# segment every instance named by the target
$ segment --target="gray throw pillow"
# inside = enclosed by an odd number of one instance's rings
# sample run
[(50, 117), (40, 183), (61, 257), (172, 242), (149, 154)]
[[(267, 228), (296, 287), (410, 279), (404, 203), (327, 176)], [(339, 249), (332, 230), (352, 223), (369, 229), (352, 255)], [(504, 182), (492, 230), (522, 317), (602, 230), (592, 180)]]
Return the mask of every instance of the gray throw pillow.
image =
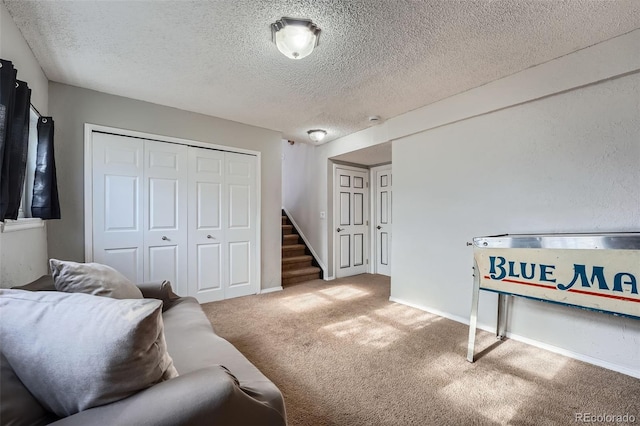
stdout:
[(138, 288), (123, 275), (114, 269), (106, 265), (95, 263), (80, 263), (69, 261), (63, 261), (55, 259), (50, 259), (49, 263), (54, 282), (55, 288), (59, 291), (70, 293), (85, 293), (100, 296), (104, 296), (119, 299), (139, 299), (143, 298), (142, 294)]
[(86, 409), (120, 400), (157, 383), (177, 376), (173, 362), (166, 349), (160, 301), (152, 299), (134, 299), (120, 300), (77, 293), (45, 292), (33, 292), (21, 290), (0, 290), (0, 309), (2, 316), (0, 323), (0, 339), (3, 354), (20, 380), (43, 407), (61, 417), (65, 417)]

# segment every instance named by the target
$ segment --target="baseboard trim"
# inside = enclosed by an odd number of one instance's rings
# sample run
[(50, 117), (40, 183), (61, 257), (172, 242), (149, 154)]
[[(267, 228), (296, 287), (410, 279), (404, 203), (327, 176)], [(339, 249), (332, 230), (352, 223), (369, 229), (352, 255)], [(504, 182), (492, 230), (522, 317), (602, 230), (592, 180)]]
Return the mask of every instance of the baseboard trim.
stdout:
[(296, 229), (298, 233), (303, 240), (305, 244), (312, 254), (315, 260), (323, 271), (323, 277), (328, 276), (326, 266), (322, 262), (317, 254), (297, 224), (288, 210), (284, 207), (281, 208), (286, 214), (288, 218)]
[(260, 293), (258, 294), (265, 294), (280, 291), (284, 290), (282, 286), (277, 286), (279, 287), (272, 287), (264, 289), (261, 289)]
[[(417, 304), (393, 297), (388, 298), (392, 302), (398, 303), (418, 309), (424, 311), (446, 318), (454, 321), (463, 323), (467, 325), (469, 324), (469, 320), (446, 312), (435, 309), (422, 306)], [(479, 329), (483, 327), (478, 326)], [(485, 331), (491, 331), (490, 329)]]
[[(640, 378), (640, 370), (633, 369), (595, 358), (552, 345), (509, 332), (507, 332), (505, 337), (533, 346), (574, 359), (590, 364), (627, 375), (636, 378)], [(424, 311), (467, 325), (469, 325), (469, 318), (462, 317), (438, 310), (402, 300), (394, 297), (390, 297), (389, 301), (409, 306)], [(477, 328), (488, 332), (495, 333), (495, 326), (491, 326), (486, 324), (478, 324)]]

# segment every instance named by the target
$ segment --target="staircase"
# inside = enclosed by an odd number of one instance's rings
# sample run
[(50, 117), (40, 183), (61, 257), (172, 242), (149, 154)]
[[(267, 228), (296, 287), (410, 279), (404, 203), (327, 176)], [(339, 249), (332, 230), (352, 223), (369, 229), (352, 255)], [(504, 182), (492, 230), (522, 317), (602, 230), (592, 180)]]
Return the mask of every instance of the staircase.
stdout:
[(309, 250), (304, 243), (284, 212), (282, 212), (282, 283), (283, 287), (287, 285), (308, 281), (321, 278), (322, 270), (315, 265), (315, 261), (311, 255)]

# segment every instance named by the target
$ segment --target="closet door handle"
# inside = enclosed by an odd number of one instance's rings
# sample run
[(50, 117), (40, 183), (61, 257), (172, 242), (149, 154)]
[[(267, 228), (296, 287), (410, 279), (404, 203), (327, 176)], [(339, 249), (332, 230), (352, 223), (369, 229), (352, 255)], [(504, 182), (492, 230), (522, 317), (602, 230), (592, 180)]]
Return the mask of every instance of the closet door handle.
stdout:
[(161, 240), (162, 239), (164, 241), (169, 241), (169, 238), (165, 236), (162, 236)]
[(213, 237), (213, 236), (209, 234), (208, 236), (207, 234), (207, 238), (210, 239), (215, 239), (215, 237)]

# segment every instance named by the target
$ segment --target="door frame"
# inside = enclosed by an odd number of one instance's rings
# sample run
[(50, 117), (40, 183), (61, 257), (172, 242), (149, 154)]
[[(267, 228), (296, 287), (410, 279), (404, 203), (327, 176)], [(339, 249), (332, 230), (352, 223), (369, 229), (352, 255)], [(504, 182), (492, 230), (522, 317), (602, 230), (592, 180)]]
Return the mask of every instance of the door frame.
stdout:
[[(332, 161), (332, 177), (331, 181), (332, 201), (332, 226), (328, 229), (332, 248), (333, 248), (332, 271), (332, 279), (337, 278), (337, 274), (339, 262), (339, 248), (338, 250), (339, 239), (335, 237), (334, 229), (339, 221), (339, 199), (338, 201), (339, 191), (335, 190), (337, 180), (336, 176), (338, 168), (355, 171), (364, 172), (369, 179), (370, 177), (370, 170), (365, 166), (357, 166), (338, 163)], [(370, 201), (364, 204), (368, 210), (364, 216), (369, 231), (364, 234), (370, 239), (371, 218)], [(367, 263), (367, 273), (371, 273), (370, 251), (371, 249), (370, 242), (365, 242), (364, 247), (366, 251), (364, 255)], [(371, 185), (367, 181), (366, 192), (368, 197), (371, 198)]]
[[(377, 270), (378, 260), (377, 256), (378, 250), (375, 228), (374, 224), (377, 223), (377, 191), (378, 183), (375, 177), (376, 171), (387, 170), (392, 171), (393, 162), (390, 162), (385, 164), (373, 166), (369, 169), (370, 173), (370, 197), (370, 210), (371, 208), (370, 221), (371, 224), (370, 229), (371, 252), (370, 261), (370, 273), (377, 274)], [(392, 246), (388, 247), (390, 251)]]
[(261, 256), (262, 252), (261, 239), (261, 152), (210, 143), (143, 132), (135, 131), (89, 123), (84, 123), (84, 222), (85, 262), (93, 262), (93, 138), (93, 132), (107, 133), (121, 136), (137, 138), (222, 151), (256, 156), (256, 200), (257, 206), (256, 231), (256, 282), (254, 290), (256, 294), (261, 293)]

